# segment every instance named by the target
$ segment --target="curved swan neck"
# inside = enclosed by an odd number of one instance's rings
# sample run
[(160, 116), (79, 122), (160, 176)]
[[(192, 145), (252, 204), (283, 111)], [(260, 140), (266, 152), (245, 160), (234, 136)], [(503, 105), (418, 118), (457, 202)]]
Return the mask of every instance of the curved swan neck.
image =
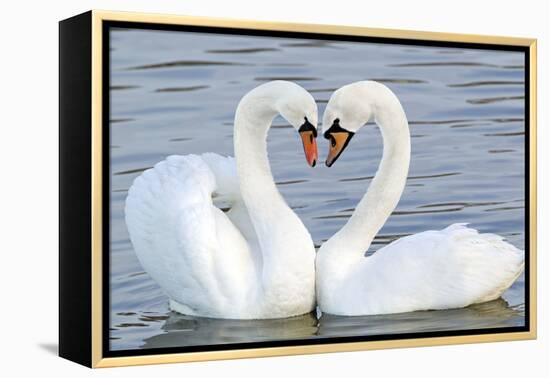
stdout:
[[(309, 295), (314, 281), (313, 266), (315, 252), (312, 240), (303, 223), (287, 204), (278, 191), (272, 175), (267, 154), (267, 133), (275, 116), (279, 113), (277, 105), (296, 95), (299, 88), (299, 95), (308, 94), (303, 89), (291, 83), (272, 82), (259, 87), (248, 93), (240, 102), (235, 116), (234, 143), (237, 170), (242, 197), (257, 236), (262, 257), (261, 284), (259, 288), (263, 302), (276, 301), (287, 295), (289, 287), (300, 287), (295, 290), (297, 298), (301, 295)], [(302, 294), (299, 290), (305, 290)]]
[(397, 205), (405, 187), (410, 161), (410, 135), (408, 123), (405, 113), (397, 97), (386, 87), (378, 83), (366, 82), (361, 94), (364, 105), (370, 107), (372, 115), (381, 132), (383, 140), (383, 155), (378, 169), (366, 193), (360, 201), (351, 217), (346, 224), (335, 236), (342, 239), (349, 246), (345, 249), (358, 257), (362, 257), (367, 250), (375, 237)]
[(273, 120), (278, 113), (275, 105), (278, 98), (285, 95), (281, 87), (267, 84), (256, 88), (243, 97), (238, 106), (235, 114), (234, 141), (235, 156), (241, 192), (245, 204), (253, 220), (259, 220), (268, 214), (261, 210), (262, 205), (268, 204), (275, 207), (282, 206), (287, 207), (277, 189), (272, 175), (267, 154), (267, 134)]

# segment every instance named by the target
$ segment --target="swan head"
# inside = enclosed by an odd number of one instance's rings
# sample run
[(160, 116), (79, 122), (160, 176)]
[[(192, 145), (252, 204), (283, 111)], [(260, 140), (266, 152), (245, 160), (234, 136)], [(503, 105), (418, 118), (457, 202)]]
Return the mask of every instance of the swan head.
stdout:
[(349, 143), (355, 133), (369, 121), (372, 114), (371, 105), (365, 99), (363, 90), (364, 84), (369, 82), (358, 82), (341, 87), (333, 93), (328, 103), (323, 116), (323, 137), (330, 141), (329, 152), (325, 163), (329, 167), (337, 160)]
[(273, 83), (282, 89), (282, 94), (277, 101), (275, 107), (279, 114), (297, 130), (300, 136), (303, 146), (305, 157), (307, 162), (311, 167), (315, 166), (318, 159), (318, 152), (316, 140), (317, 134), (317, 124), (318, 120), (317, 107), (315, 100), (310, 93), (300, 86), (294, 83), (285, 81), (276, 81), (271, 83)]

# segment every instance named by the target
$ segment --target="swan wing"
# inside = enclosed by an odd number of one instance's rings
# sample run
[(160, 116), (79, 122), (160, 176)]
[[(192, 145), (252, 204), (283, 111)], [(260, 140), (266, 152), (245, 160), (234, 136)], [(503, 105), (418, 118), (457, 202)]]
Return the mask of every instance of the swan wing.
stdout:
[(234, 201), (238, 200), (238, 184), (232, 176), (231, 170), (224, 171), (224, 166), (234, 165), (231, 159), (208, 153), (208, 156), (171, 156), (145, 172), (136, 179), (129, 191), (125, 208), (126, 221), (132, 243), (139, 259), (144, 268), (161, 287), (172, 300), (182, 305), (195, 315), (214, 316), (221, 313), (228, 314), (237, 309), (249, 294), (248, 289), (255, 278), (255, 264), (248, 242), (224, 212), (213, 205), (212, 196), (218, 193)]
[(221, 201), (225, 202), (229, 205), (242, 201), (235, 161), (234, 157), (228, 156), (224, 156), (214, 153), (205, 153), (199, 156), (207, 166), (215, 179), (215, 187), (212, 196), (215, 202)]
[(369, 314), (396, 313), (423, 310), (458, 308), (495, 299), (508, 289), (523, 271), (524, 265), (524, 252), (503, 240), (500, 236), (493, 234), (481, 234), (463, 224), (455, 224), (439, 231), (427, 231), (402, 238), (382, 248), (364, 260), (355, 273), (346, 283), (341, 302), (345, 308), (345, 302), (351, 304), (346, 308), (346, 313)]
[(218, 208), (229, 208), (229, 210), (225, 213), (229, 219), (245, 238), (250, 246), (254, 261), (258, 269), (261, 262), (261, 256), (258, 239), (249, 215), (248, 210), (244, 203), (240, 189), (235, 160), (233, 157), (228, 157), (213, 153), (205, 153), (200, 156), (208, 166), (215, 177), (216, 184), (216, 188), (212, 195), (214, 202)]

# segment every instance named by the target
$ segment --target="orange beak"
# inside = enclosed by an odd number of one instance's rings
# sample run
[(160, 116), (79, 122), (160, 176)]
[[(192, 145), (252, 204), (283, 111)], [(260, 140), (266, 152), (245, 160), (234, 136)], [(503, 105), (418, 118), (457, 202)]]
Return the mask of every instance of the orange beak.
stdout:
[(315, 136), (313, 131), (309, 130), (305, 131), (301, 131), (300, 136), (302, 140), (304, 151), (305, 157), (307, 162), (311, 167), (315, 167), (318, 157), (318, 152), (316, 140)]
[(324, 137), (330, 140), (329, 152), (326, 161), (326, 166), (331, 167), (341, 154), (347, 146), (353, 134), (348, 132), (343, 131), (343, 132), (326, 133)]

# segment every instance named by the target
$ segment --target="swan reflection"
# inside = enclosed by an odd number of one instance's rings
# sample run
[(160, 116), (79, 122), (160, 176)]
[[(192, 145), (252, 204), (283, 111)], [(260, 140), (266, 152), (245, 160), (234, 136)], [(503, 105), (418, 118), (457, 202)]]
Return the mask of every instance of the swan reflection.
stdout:
[(289, 318), (262, 320), (239, 320), (204, 318), (189, 316), (171, 312), (161, 329), (165, 332), (146, 339), (142, 348), (155, 348), (223, 344), (292, 339), (306, 339), (315, 336), (317, 332), (318, 321), (314, 312), (299, 316)]
[(510, 307), (504, 299), (500, 298), (493, 301), (469, 306), (461, 309), (426, 311), (422, 311), (385, 315), (357, 316), (338, 316), (323, 314), (319, 322), (318, 335), (327, 337), (346, 336), (359, 336), (393, 334), (417, 332), (430, 332), (450, 330), (492, 328), (504, 327), (523, 326), (523, 306)]
[(278, 340), (309, 339), (323, 337), (361, 336), (468, 329), (523, 326), (524, 306), (510, 307), (506, 301), (500, 298), (496, 300), (459, 309), (436, 311), (423, 311), (390, 315), (359, 316), (355, 317), (322, 314), (319, 318), (315, 312), (300, 316), (282, 319), (258, 320), (236, 320), (201, 318), (171, 312), (160, 329), (165, 332), (145, 339), (141, 348), (157, 348), (254, 342)]

